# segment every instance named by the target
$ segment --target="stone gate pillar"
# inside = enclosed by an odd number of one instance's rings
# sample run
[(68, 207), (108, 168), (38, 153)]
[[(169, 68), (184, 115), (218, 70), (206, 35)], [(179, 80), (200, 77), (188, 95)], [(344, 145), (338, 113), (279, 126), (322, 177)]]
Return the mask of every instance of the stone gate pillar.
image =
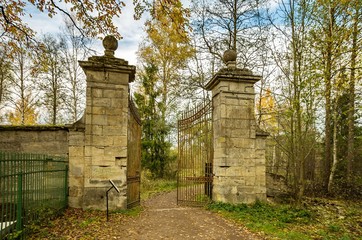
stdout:
[(212, 91), (213, 113), (213, 131), (214, 163), (213, 174), (214, 172), (213, 200), (218, 201), (232, 203), (251, 203), (258, 199), (261, 200), (266, 200), (266, 194), (265, 139), (267, 134), (257, 130), (255, 116), (255, 101), (254, 84), (262, 78), (253, 74), (250, 70), (236, 68), (236, 55), (235, 51), (229, 50), (225, 52), (224, 57), (227, 67), (220, 70), (209, 82), (205, 88)]
[(134, 80), (135, 70), (134, 66), (128, 65), (127, 61), (114, 57), (114, 52), (117, 48), (118, 44), (116, 39), (112, 36), (108, 36), (102, 41), (105, 48), (105, 56), (92, 56), (86, 61), (78, 61), (85, 73), (87, 78), (86, 99), (86, 107), (84, 117), (70, 129), (69, 145), (70, 179), (70, 188), (69, 205), (72, 207), (80, 207), (84, 209), (94, 208), (92, 209), (106, 209), (105, 193), (111, 186), (109, 180), (110, 179), (117, 185), (121, 192), (120, 194), (113, 190), (109, 192), (110, 196), (109, 203), (111, 208), (126, 208), (127, 196), (126, 176), (127, 160), (127, 138), (129, 102), (129, 83)]

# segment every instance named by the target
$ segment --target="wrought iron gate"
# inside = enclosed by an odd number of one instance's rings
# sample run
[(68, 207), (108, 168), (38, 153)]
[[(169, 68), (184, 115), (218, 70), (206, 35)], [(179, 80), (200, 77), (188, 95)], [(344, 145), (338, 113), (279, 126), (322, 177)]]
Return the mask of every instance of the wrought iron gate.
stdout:
[(129, 101), (130, 105), (129, 106), (130, 115), (129, 113), (128, 145), (127, 168), (127, 208), (131, 208), (140, 204), (140, 182), (141, 160), (141, 123), (139, 115), (136, 107), (131, 99)]
[(194, 109), (187, 111), (182, 114), (182, 118), (178, 122), (178, 160), (177, 189), (177, 204), (194, 205), (202, 205), (208, 202), (212, 197), (213, 165), (212, 124), (212, 105), (211, 101), (207, 101)]

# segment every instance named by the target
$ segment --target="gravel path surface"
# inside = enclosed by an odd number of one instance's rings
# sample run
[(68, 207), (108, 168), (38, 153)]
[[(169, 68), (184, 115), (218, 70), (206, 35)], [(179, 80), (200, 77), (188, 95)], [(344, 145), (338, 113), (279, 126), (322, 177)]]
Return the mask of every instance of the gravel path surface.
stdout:
[(182, 207), (176, 205), (176, 191), (168, 193), (164, 193), (148, 200), (143, 203), (144, 209), (140, 216), (132, 219), (122, 224), (123, 234), (123, 239), (182, 239), (239, 239), (252, 240), (261, 238), (249, 232), (245, 229), (215, 214), (200, 208)]

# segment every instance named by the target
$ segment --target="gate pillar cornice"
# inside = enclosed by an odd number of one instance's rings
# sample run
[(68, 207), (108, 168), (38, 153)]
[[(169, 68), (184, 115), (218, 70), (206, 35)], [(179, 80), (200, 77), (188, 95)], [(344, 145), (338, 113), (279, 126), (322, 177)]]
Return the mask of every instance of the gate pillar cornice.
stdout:
[(255, 98), (254, 85), (257, 81), (261, 80), (261, 76), (255, 75), (249, 70), (236, 68), (236, 53), (232, 50), (227, 50), (224, 55), (224, 61), (228, 67), (219, 70), (205, 86), (206, 89), (212, 91), (213, 113), (213, 132), (214, 166), (213, 170), (214, 178), (213, 195), (213, 200), (232, 203), (251, 203), (258, 199), (261, 200), (266, 200), (265, 171), (265, 134), (260, 134), (256, 126), (255, 113)]
[(97, 81), (95, 82), (102, 81), (106, 82), (110, 80), (114, 83), (126, 84), (118, 80), (122, 80), (118, 78), (114, 78), (110, 79), (107, 75), (95, 78), (91, 74), (91, 72), (116, 73), (124, 73), (128, 75), (128, 79), (127, 83), (133, 82), (135, 78), (135, 73), (136, 69), (135, 66), (128, 65), (128, 61), (120, 58), (116, 58), (114, 55), (114, 51), (118, 48), (118, 43), (116, 39), (112, 36), (106, 36), (103, 41), (103, 45), (105, 49), (105, 54), (102, 56), (92, 56), (88, 58), (88, 61), (79, 61), (79, 63), (82, 68), (87, 76), (87, 83)]
[[(262, 77), (258, 75), (254, 75), (251, 70), (245, 69), (241, 69), (236, 67), (236, 54), (234, 50), (229, 50), (224, 53), (224, 62), (226, 63), (227, 67), (219, 70), (205, 86), (205, 89), (217, 93), (221, 91), (233, 92), (242, 93), (249, 93), (248, 89), (244, 88), (244, 89), (240, 88), (241, 85), (236, 83), (250, 84), (254, 84), (259, 81)], [(230, 84), (235, 83), (237, 84)]]

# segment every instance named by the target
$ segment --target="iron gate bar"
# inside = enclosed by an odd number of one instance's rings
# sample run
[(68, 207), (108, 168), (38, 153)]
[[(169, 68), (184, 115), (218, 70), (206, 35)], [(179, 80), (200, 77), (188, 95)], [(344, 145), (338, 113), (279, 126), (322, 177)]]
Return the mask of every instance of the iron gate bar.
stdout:
[(208, 100), (193, 109), (182, 113), (182, 117), (178, 122), (178, 150), (179, 154), (178, 163), (177, 186), (177, 203), (182, 204), (196, 206), (204, 205), (206, 203), (212, 198), (212, 183), (213, 179), (212, 174), (212, 163), (213, 159), (212, 142), (212, 102)]

